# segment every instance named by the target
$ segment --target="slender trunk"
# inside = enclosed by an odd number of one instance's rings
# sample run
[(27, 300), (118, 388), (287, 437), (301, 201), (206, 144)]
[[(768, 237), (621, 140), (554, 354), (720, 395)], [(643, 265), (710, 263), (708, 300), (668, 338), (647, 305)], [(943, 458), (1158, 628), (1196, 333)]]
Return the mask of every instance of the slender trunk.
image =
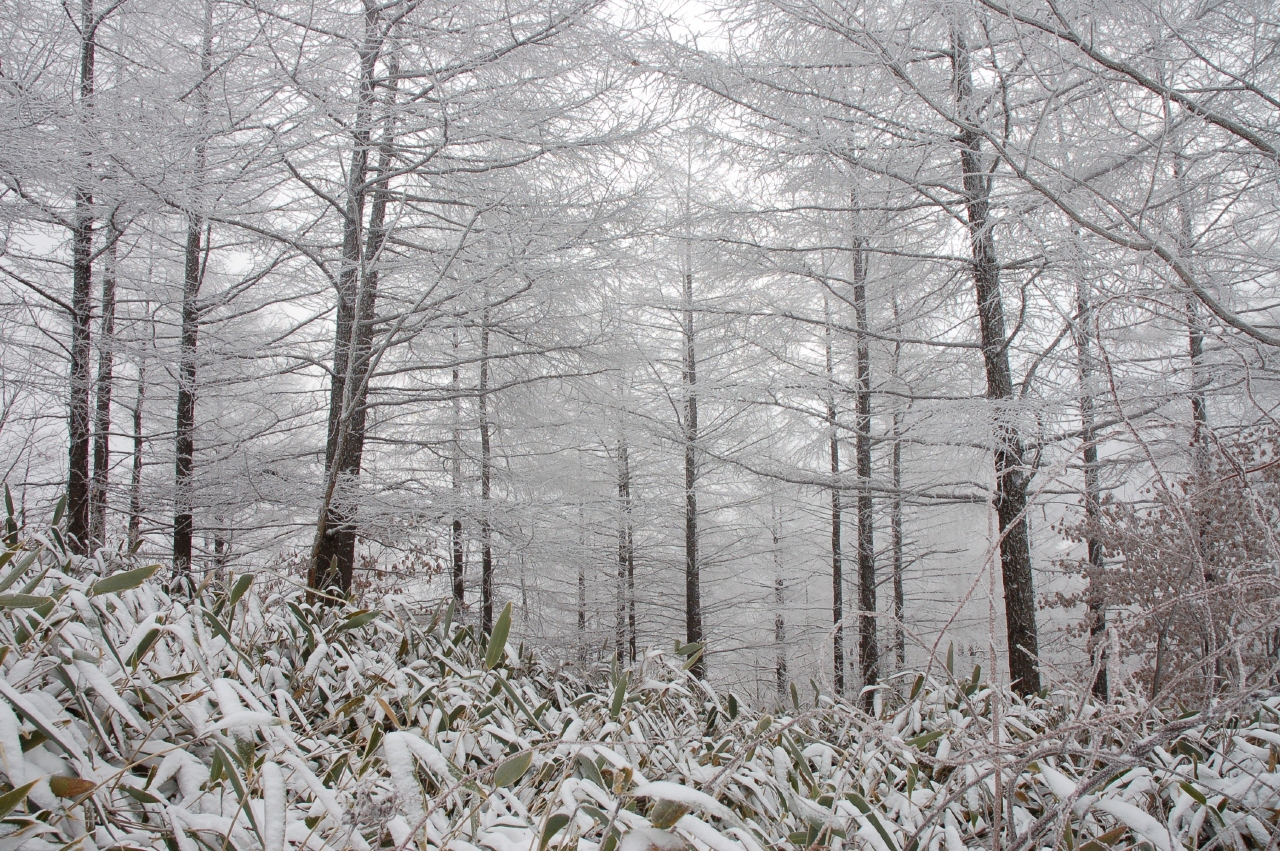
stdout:
[(1093, 312), (1088, 281), (1084, 274), (1077, 274), (1077, 299), (1076, 342), (1081, 393), (1080, 404), (1085, 518), (1087, 531), (1086, 546), (1088, 569), (1088, 586), (1086, 594), (1090, 657), (1098, 670), (1091, 687), (1094, 696), (1105, 702), (1109, 695), (1107, 645), (1106, 598), (1103, 572), (1105, 568), (1103, 545), (1099, 537), (1101, 514), (1101, 495), (1097, 441), (1095, 433), (1095, 400), (1092, 387), (1095, 368), (1093, 349)]
[(135, 402), (132, 411), (132, 462), (128, 527), (128, 544), (130, 552), (136, 552), (141, 542), (143, 448), (143, 411), (146, 388), (146, 366), (144, 358), (139, 360)]
[[(859, 657), (863, 688), (878, 682), (879, 667), (877, 641), (877, 594), (875, 561), (873, 500), (870, 492), (871, 464), (871, 388), (866, 286), (869, 257), (866, 238), (861, 234), (860, 222), (852, 251), (857, 365), (855, 451), (859, 489), (857, 501), (859, 594)], [(868, 691), (865, 697), (869, 707), (873, 695)], [(855, 197), (854, 208), (857, 216), (857, 202)]]
[(108, 226), (101, 294), (102, 312), (99, 339), (99, 352), (94, 419), (93, 470), (90, 485), (90, 539), (92, 548), (102, 546), (106, 539), (106, 517), (110, 462), (110, 439), (115, 339), (114, 327), (116, 308), (116, 268), (118, 231), (112, 226)]
[(195, 413), (197, 386), (197, 346), (200, 321), (199, 295), (207, 261), (210, 235), (201, 211), (206, 164), (209, 107), (208, 78), (212, 70), (213, 10), (212, 0), (206, 0), (200, 65), (201, 76), (194, 93), (197, 105), (198, 126), (191, 194), (191, 208), (187, 212), (187, 235), (184, 259), (184, 275), (179, 358), (179, 377), (175, 429), (175, 503), (173, 533), (173, 564), (175, 584), (191, 585), (189, 573), (192, 563)]
[[(1206, 429), (1208, 420), (1206, 398), (1202, 381), (1203, 375), (1204, 334), (1199, 315), (1198, 301), (1193, 293), (1187, 292), (1185, 299), (1187, 315), (1188, 351), (1190, 370), (1190, 404), (1192, 416), (1192, 445), (1198, 463), (1203, 463), (1205, 456), (1203, 448), (1207, 440)], [(1173, 157), (1173, 170), (1177, 194), (1178, 250), (1184, 261), (1190, 261), (1194, 253), (1194, 224), (1184, 157), (1178, 150)]]
[[(892, 417), (891, 481), (893, 495), (890, 508), (891, 550), (894, 602), (894, 643), (897, 672), (905, 669), (905, 599), (903, 579), (904, 565), (902, 470), (903, 412), (897, 402)], [(891, 378), (895, 388), (901, 386), (900, 365), (902, 343), (899, 339), (894, 342), (891, 360)], [(892, 299), (895, 334), (901, 337), (901, 325), (896, 287)]]
[(635, 585), (635, 556), (634, 527), (629, 513), (627, 533), (627, 562), (626, 566), (627, 576), (628, 624), (629, 652), (629, 658), (632, 663), (636, 662), (638, 657), (637, 621)]
[[(1195, 488), (1200, 490), (1211, 486), (1208, 419), (1203, 367), (1204, 333), (1199, 314), (1199, 305), (1195, 294), (1188, 292), (1185, 296), (1187, 319), (1190, 395), (1192, 422), (1191, 450)], [(1187, 179), (1185, 158), (1179, 145), (1173, 156), (1173, 173), (1177, 195), (1178, 251), (1185, 262), (1191, 263), (1195, 252), (1193, 207), (1190, 196), (1191, 187)], [(1222, 656), (1216, 652), (1220, 644), (1218, 622), (1212, 603), (1206, 602), (1202, 607), (1203, 654), (1206, 659), (1212, 656), (1213, 660), (1206, 668), (1206, 676), (1210, 681), (1209, 694), (1215, 694), (1227, 683)], [(1200, 573), (1206, 586), (1214, 585), (1217, 580), (1212, 566), (1206, 557), (1209, 550), (1204, 539), (1207, 522), (1202, 516), (1198, 501), (1193, 501), (1189, 511), (1196, 543), (1195, 556), (1200, 563)]]
[[(75, 189), (75, 206), (72, 225), (72, 311), (71, 320), (68, 476), (67, 497), (67, 531), (72, 552), (86, 554), (89, 543), (90, 483), (89, 474), (91, 372), (92, 270), (94, 225), (92, 192), (86, 184)], [(85, 133), (85, 149), (82, 153), (83, 178), (88, 181), (93, 165), (88, 139), (94, 106), (96, 27), (93, 0), (81, 0), (81, 28), (79, 96), (82, 123)]]
[(784, 612), (785, 596), (785, 583), (782, 560), (780, 520), (777, 514), (776, 505), (771, 504), (772, 522), (771, 526), (772, 548), (774, 564), (774, 601), (775, 607), (774, 630), (775, 658), (775, 676), (777, 697), (780, 704), (785, 700), (787, 684), (786, 624)]
[[(379, 260), (386, 238), (386, 212), (388, 201), (388, 174), (391, 167), (392, 129), (388, 125), (384, 130), (372, 187), (372, 197), (352, 329), (354, 337), (349, 354), (348, 374), (344, 394), (344, 422), (340, 423), (336, 454), (337, 474), (352, 487), (360, 475), (367, 427), (368, 401), (374, 329), (377, 321), (376, 309), (380, 283)], [(331, 502), (326, 527), (330, 532), (321, 553), (321, 564), (327, 563), (334, 572), (334, 582), (343, 594), (349, 593), (353, 585), (357, 528), (353, 492), (344, 500)]]
[(893, 441), (891, 451), (891, 482), (894, 493), (890, 508), (891, 546), (894, 604), (894, 643), (896, 670), (901, 671), (906, 668), (905, 649), (905, 597), (904, 588), (903, 501), (901, 495), (901, 480), (902, 460), (901, 455), (902, 413), (896, 410), (893, 415)]
[(833, 333), (829, 300), (824, 292), (823, 302), (825, 319), (824, 336), (826, 383), (826, 425), (828, 433), (828, 449), (831, 478), (830, 489), (830, 547), (832, 590), (833, 645), (833, 688), (836, 695), (843, 695), (845, 688), (844, 618), (842, 531), (842, 510), (841, 477), (833, 349)]
[[(697, 442), (699, 438), (697, 377), (693, 296), (693, 275), (686, 255), (686, 270), (683, 277), (682, 306), (683, 310), (684, 360), (683, 378), (685, 398), (684, 421), (685, 539), (685, 561), (686, 643), (704, 643), (704, 636), (700, 589), (700, 568), (698, 548), (697, 469)], [(690, 669), (695, 677), (706, 677), (705, 647), (703, 653)]]
[(481, 331), (481, 351), (478, 396), (481, 461), (480, 481), (481, 487), (481, 584), (482, 630), (485, 635), (490, 634), (493, 623), (493, 570), (491, 500), (492, 458), (491, 435), (491, 425), (488, 406), (490, 337), (490, 308), (486, 306), (483, 313)]
[(179, 381), (176, 410), (175, 451), (175, 504), (173, 528), (173, 564), (175, 585), (190, 585), (189, 575), (192, 561), (194, 441), (197, 367), (196, 354), (199, 320), (198, 299), (202, 274), (202, 219), (197, 213), (188, 215), (188, 228), (185, 252), (184, 282), (179, 350)]
[(361, 286), (365, 273), (365, 210), (368, 198), (369, 155), (372, 142), (372, 124), (376, 93), (376, 72), (382, 45), (378, 7), (370, 0), (365, 0), (364, 38), (359, 51), (360, 76), (352, 135), (352, 145), (343, 222), (342, 261), (338, 276), (333, 363), (331, 377), (326, 448), (326, 482), (321, 504), (308, 579), (312, 599), (324, 599), (315, 593), (336, 586), (342, 595), (349, 591), (354, 568), (354, 496), (349, 478), (354, 474), (350, 467), (353, 453), (347, 445), (356, 409), (363, 410), (367, 386), (355, 373), (358, 359), (356, 353), (362, 333), (360, 328)]
[(459, 355), (460, 351), (459, 331), (456, 326), (453, 330), (453, 355), (454, 363), (451, 375), (451, 389), (453, 401), (453, 428), (451, 452), (451, 475), (454, 503), (454, 514), (451, 530), (452, 584), (453, 599), (459, 611), (463, 609), (465, 602), (464, 572), (465, 568), (463, 526), (461, 511), (463, 493), (462, 472), (462, 408)]
[(587, 660), (587, 594), (585, 524), (585, 511), (584, 504), (579, 503), (579, 538), (577, 556), (577, 596), (578, 660), (580, 665), (585, 665)]
[(1000, 288), (1000, 270), (990, 218), (991, 174), (984, 166), (980, 132), (973, 126), (979, 119), (979, 103), (973, 91), (970, 52), (960, 32), (954, 29), (952, 51), (956, 105), (962, 125), (958, 137), (974, 280), (988, 397), (994, 405), (994, 469), (996, 484), (994, 499), (1000, 537), (1000, 555), (1005, 607), (1010, 677), (1013, 688), (1024, 695), (1040, 691), (1034, 585), (1026, 513), (1031, 476), (1025, 465), (1025, 450), (1012, 407), (1015, 400)]
[[(617, 614), (615, 635), (616, 659), (621, 665), (626, 659), (629, 645), (634, 647), (634, 638), (629, 641), (628, 624), (628, 580), (629, 568), (634, 563), (630, 551), (632, 539), (631, 527), (629, 447), (623, 436), (618, 442), (618, 462), (617, 477), (618, 509), (617, 552), (618, 558), (617, 589)], [(631, 605), (632, 619), (635, 608)]]

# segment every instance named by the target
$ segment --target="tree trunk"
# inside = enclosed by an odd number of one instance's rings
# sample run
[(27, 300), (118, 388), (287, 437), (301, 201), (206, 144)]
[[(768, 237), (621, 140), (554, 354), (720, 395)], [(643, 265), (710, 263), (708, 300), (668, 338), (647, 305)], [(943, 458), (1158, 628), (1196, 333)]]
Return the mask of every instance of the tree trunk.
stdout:
[(774, 566), (774, 601), (775, 607), (774, 630), (775, 660), (775, 679), (777, 697), (780, 705), (785, 701), (787, 686), (786, 622), (784, 613), (785, 595), (785, 580), (783, 574), (780, 521), (775, 504), (771, 504), (771, 531)]
[[(859, 228), (854, 238), (853, 262), (854, 304), (856, 326), (857, 382), (857, 410), (855, 434), (855, 451), (859, 486), (857, 504), (860, 627), (859, 632), (859, 657), (863, 688), (878, 683), (879, 666), (877, 642), (877, 594), (875, 561), (873, 501), (870, 491), (872, 466), (871, 449), (871, 390), (866, 285), (869, 258), (866, 239)], [(869, 707), (873, 695), (867, 691), (866, 698)], [(858, 212), (855, 199), (855, 217)]]
[(491, 500), (492, 459), (491, 426), (488, 407), (490, 338), (490, 309), (487, 304), (482, 317), (481, 336), (481, 349), (478, 396), (480, 441), (481, 445), (481, 468), (480, 472), (481, 500), (480, 536), (481, 540), (481, 587), (482, 631), (486, 636), (492, 631), (494, 602), (493, 593), (493, 571)]
[(577, 556), (577, 593), (578, 661), (580, 665), (585, 665), (587, 661), (587, 594), (585, 524), (585, 506), (580, 502), (579, 507), (579, 536)]
[(1000, 288), (1000, 270), (990, 219), (991, 173), (984, 167), (980, 134), (976, 127), (980, 107), (973, 93), (970, 53), (961, 32), (953, 30), (952, 54), (956, 103), (961, 125), (958, 135), (970, 248), (988, 396), (994, 406), (994, 468), (996, 484), (994, 501), (998, 522), (1011, 686), (1024, 696), (1040, 691), (1034, 585), (1026, 514), (1030, 476), (1025, 464), (1023, 443), (1012, 408), (1015, 401)]
[[(894, 602), (894, 640), (896, 671), (903, 671), (906, 665), (905, 652), (905, 597), (903, 580), (904, 562), (902, 477), (902, 432), (903, 413), (896, 401), (892, 419), (891, 480), (893, 495), (890, 508), (891, 550)], [(895, 339), (891, 361), (891, 376), (895, 388), (901, 387), (900, 364), (902, 343)], [(901, 328), (897, 293), (895, 288), (892, 300), (895, 334), (901, 337)]]
[[(336, 587), (341, 597), (350, 593), (354, 580), (358, 488), (366, 433), (379, 281), (379, 262), (387, 237), (386, 219), (395, 135), (395, 106), (398, 69), (394, 55), (387, 57), (387, 85), (377, 163), (371, 185), (365, 186), (369, 175), (368, 152), (372, 139), (371, 126), (377, 86), (375, 75), (384, 42), (378, 5), (365, 0), (365, 39), (361, 49), (361, 77), (343, 243), (344, 266), (339, 282), (339, 306), (335, 342), (333, 382), (331, 386), (329, 439), (326, 451), (328, 475), (311, 570), (313, 591)], [(364, 208), (371, 192), (372, 198), (367, 229), (364, 222)]]
[(844, 620), (842, 532), (842, 505), (839, 444), (833, 350), (833, 333), (829, 300), (824, 292), (823, 302), (825, 319), (824, 332), (824, 343), (826, 382), (826, 423), (828, 434), (829, 469), (831, 474), (830, 495), (830, 551), (832, 578), (833, 658), (833, 689), (836, 695), (843, 695), (845, 688)]
[(369, 190), (367, 184), (376, 90), (375, 76), (382, 45), (379, 8), (370, 0), (364, 0), (365, 30), (359, 53), (360, 72), (343, 223), (342, 262), (337, 283), (337, 304), (326, 445), (326, 481), (308, 578), (312, 601), (326, 599), (318, 593), (335, 586), (343, 596), (350, 590), (353, 573), (355, 531), (350, 478), (353, 452), (347, 445), (356, 410), (364, 410), (363, 397), (367, 392), (354, 373), (358, 343), (361, 336), (359, 311), (364, 270), (365, 209)]
[(460, 375), (460, 344), (458, 328), (453, 328), (453, 351), (454, 363), (451, 375), (451, 388), (453, 408), (453, 428), (451, 452), (451, 480), (454, 499), (454, 515), (451, 527), (452, 583), (453, 600), (459, 612), (465, 607), (465, 592), (464, 575), (465, 569), (463, 527), (461, 508), (463, 494), (462, 471), (462, 405)]
[[(687, 267), (683, 277), (682, 303), (684, 346), (683, 380), (685, 399), (683, 423), (685, 499), (685, 596), (686, 644), (704, 644), (703, 616), (700, 591), (700, 568), (698, 548), (697, 469), (697, 443), (699, 436), (697, 376), (693, 298), (693, 273)], [(705, 645), (702, 654), (690, 669), (695, 677), (706, 677)], [(690, 261), (686, 255), (686, 266)]]
[(634, 626), (634, 603), (629, 598), (629, 576), (633, 577), (634, 560), (630, 551), (633, 540), (631, 525), (631, 509), (629, 447), (624, 436), (619, 438), (617, 453), (618, 528), (617, 533), (618, 562), (617, 585), (617, 618), (615, 634), (616, 650), (615, 655), (619, 665), (627, 660), (628, 648), (633, 662), (635, 640), (628, 630), (628, 608), (630, 612), (632, 630)]
[(132, 414), (132, 462), (128, 527), (128, 544), (130, 552), (136, 552), (141, 543), (143, 448), (143, 412), (146, 388), (146, 363), (144, 354), (139, 361), (136, 394)]
[(1090, 658), (1098, 669), (1091, 686), (1093, 695), (1104, 702), (1109, 698), (1107, 643), (1106, 598), (1103, 574), (1105, 567), (1103, 546), (1099, 538), (1099, 525), (1101, 518), (1101, 495), (1098, 451), (1095, 433), (1095, 401), (1092, 388), (1095, 371), (1093, 348), (1093, 312), (1088, 281), (1081, 272), (1077, 277), (1077, 295), (1076, 342), (1081, 393), (1080, 404), (1085, 520), (1087, 529), (1086, 546), (1089, 575), (1086, 595)]
[[(92, 304), (93, 219), (93, 199), (91, 189), (82, 185), (75, 190), (75, 206), (72, 224), (72, 297), (68, 426), (69, 434), (67, 503), (67, 532), (72, 552), (83, 555), (88, 551), (90, 532), (90, 480), (89, 471), (91, 379), (90, 372)], [(94, 106), (96, 27), (93, 0), (81, 0), (79, 96), (82, 123), (87, 134)], [(88, 179), (92, 164), (86, 137), (82, 165), (86, 172), (83, 178)]]
[(175, 506), (173, 528), (173, 563), (175, 587), (185, 586), (190, 590), (190, 572), (192, 557), (194, 440), (197, 366), (196, 353), (199, 318), (198, 299), (202, 275), (202, 240), (203, 220), (197, 213), (189, 213), (185, 253), (184, 282), (179, 350), (179, 381), (176, 410), (175, 451)]
[[(1204, 333), (1199, 314), (1199, 301), (1192, 292), (1185, 294), (1187, 322), (1192, 424), (1191, 444), (1193, 475), (1197, 490), (1210, 486), (1212, 471), (1210, 467), (1207, 404), (1203, 376)], [(1177, 195), (1176, 208), (1178, 235), (1178, 250), (1181, 260), (1189, 265), (1193, 260), (1195, 249), (1193, 206), (1190, 199), (1191, 188), (1186, 175), (1186, 162), (1179, 143), (1173, 153), (1173, 173)], [(1205, 668), (1209, 683), (1208, 694), (1216, 694), (1227, 684), (1222, 655), (1217, 652), (1220, 645), (1217, 619), (1212, 605), (1207, 602), (1202, 605), (1203, 656), (1212, 660)], [(1209, 547), (1205, 546), (1204, 528), (1213, 521), (1202, 516), (1198, 501), (1193, 500), (1189, 513), (1196, 545), (1195, 557), (1200, 563), (1200, 574), (1206, 587), (1216, 584), (1217, 577), (1207, 557)]]
[(184, 259), (184, 278), (179, 351), (179, 376), (175, 430), (175, 503), (173, 533), (173, 563), (175, 587), (181, 584), (191, 589), (190, 571), (192, 563), (195, 411), (197, 387), (197, 347), (200, 318), (199, 295), (206, 265), (210, 238), (201, 209), (206, 165), (207, 128), (209, 109), (208, 78), (212, 70), (213, 10), (212, 0), (206, 0), (200, 64), (201, 78), (195, 89), (199, 126), (196, 143), (190, 208), (187, 212), (187, 235)]
[(91, 549), (106, 544), (106, 517), (110, 462), (110, 439), (115, 343), (114, 327), (116, 308), (116, 266), (118, 233), (114, 226), (108, 226), (101, 294), (102, 312), (99, 339), (99, 352), (94, 419), (93, 468), (90, 484), (90, 533)]

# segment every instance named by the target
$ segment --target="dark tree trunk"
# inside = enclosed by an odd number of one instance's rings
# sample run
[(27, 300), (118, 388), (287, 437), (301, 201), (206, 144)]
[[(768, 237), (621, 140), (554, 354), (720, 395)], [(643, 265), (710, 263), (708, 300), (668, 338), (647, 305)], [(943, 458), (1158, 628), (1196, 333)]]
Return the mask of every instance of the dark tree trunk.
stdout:
[(101, 295), (101, 321), (98, 346), (99, 351), (94, 418), (93, 468), (90, 486), (90, 546), (94, 548), (104, 545), (106, 538), (106, 518), (110, 463), (110, 438), (115, 344), (116, 282), (116, 243), (119, 235), (114, 227), (108, 227)]
[(893, 577), (894, 611), (894, 643), (896, 670), (901, 671), (906, 667), (905, 650), (905, 597), (904, 586), (903, 501), (901, 495), (901, 412), (895, 412), (893, 416), (893, 442), (891, 450), (891, 482), (894, 493), (890, 508), (891, 554)]
[[(901, 671), (906, 667), (905, 650), (905, 596), (903, 579), (904, 566), (903, 509), (902, 484), (902, 432), (903, 412), (899, 409), (895, 409), (892, 420), (891, 481), (893, 495), (890, 508), (891, 552), (893, 579), (894, 607), (894, 641), (896, 670)], [(900, 363), (902, 343), (895, 339), (891, 361), (892, 378), (895, 388), (901, 384)], [(902, 335), (897, 294), (895, 288), (892, 303), (896, 335)]]
[(195, 416), (197, 385), (197, 348), (200, 319), (199, 295), (205, 270), (210, 237), (201, 210), (205, 174), (209, 108), (208, 79), (212, 70), (213, 8), (212, 0), (206, 0), (201, 57), (201, 78), (194, 91), (200, 124), (196, 143), (191, 198), (192, 209), (187, 211), (188, 226), (184, 260), (184, 275), (179, 358), (179, 375), (175, 430), (175, 502), (173, 532), (173, 562), (175, 586), (185, 585), (188, 591), (192, 588), (190, 572), (192, 562)]
[(131, 552), (136, 552), (141, 542), (143, 447), (143, 412), (146, 388), (146, 373), (145, 356), (139, 359), (136, 393), (132, 414), (132, 462), (128, 527), (128, 545)]
[(580, 665), (585, 665), (588, 657), (587, 638), (587, 591), (585, 529), (585, 507), (579, 503), (579, 536), (577, 556), (577, 594), (578, 660)]
[(1105, 702), (1109, 696), (1107, 648), (1106, 597), (1103, 576), (1105, 566), (1103, 546), (1099, 538), (1101, 514), (1101, 494), (1097, 442), (1095, 434), (1095, 401), (1092, 388), (1095, 366), (1093, 350), (1093, 313), (1088, 283), (1082, 273), (1077, 278), (1077, 300), (1076, 341), (1081, 392), (1080, 405), (1085, 518), (1087, 530), (1086, 545), (1088, 568), (1088, 586), (1086, 594), (1090, 657), (1095, 660), (1098, 670), (1090, 687), (1094, 696)]
[[(365, 0), (365, 31), (359, 54), (360, 75), (352, 134), (352, 150), (348, 174), (343, 224), (342, 261), (338, 276), (333, 363), (331, 376), (325, 460), (326, 480), (308, 578), (312, 601), (327, 599), (319, 593), (335, 586), (342, 595), (349, 590), (354, 567), (354, 528), (347, 534), (355, 515), (346, 494), (337, 492), (350, 484), (343, 480), (346, 436), (354, 409), (353, 354), (357, 339), (357, 313), (362, 270), (365, 213), (377, 65), (381, 50), (378, 10), (370, 0)], [(352, 557), (344, 559), (348, 538), (351, 542)]]
[(633, 540), (631, 521), (630, 469), (628, 445), (624, 437), (619, 439), (618, 450), (617, 489), (618, 493), (617, 566), (617, 615), (615, 635), (615, 657), (620, 664), (627, 660), (629, 647), (632, 661), (634, 661), (635, 638), (628, 630), (628, 611), (630, 611), (631, 626), (634, 630), (634, 602), (629, 599), (629, 587), (633, 582), (633, 569), (634, 561), (631, 551)]
[(972, 264), (988, 396), (994, 406), (994, 462), (996, 485), (994, 500), (998, 522), (1010, 676), (1013, 688), (1024, 695), (1040, 691), (1034, 587), (1029, 534), (1025, 515), (1031, 476), (1025, 464), (1024, 447), (1012, 407), (1015, 401), (1000, 287), (1000, 270), (990, 218), (991, 173), (984, 167), (980, 133), (977, 126), (979, 107), (973, 91), (970, 53), (959, 30), (953, 31), (953, 64), (956, 104), (961, 124), (958, 136)]
[(492, 469), (491, 425), (488, 408), (490, 337), (490, 308), (486, 306), (483, 314), (481, 330), (481, 350), (478, 395), (480, 441), (481, 445), (481, 517), (480, 521), (481, 555), (481, 587), (482, 631), (486, 636), (492, 631), (494, 602), (493, 593), (494, 570), (492, 546), (491, 495)]
[(843, 590), (844, 586), (842, 542), (842, 511), (841, 476), (833, 349), (833, 333), (829, 300), (824, 293), (824, 342), (826, 381), (826, 423), (828, 434), (828, 450), (831, 479), (830, 490), (830, 549), (832, 586), (833, 650), (833, 688), (836, 695), (843, 695), (845, 688), (844, 618), (845, 614)]
[[(334, 587), (340, 597), (351, 593), (355, 567), (357, 485), (365, 441), (379, 279), (378, 262), (386, 240), (386, 216), (394, 134), (395, 68), (388, 67), (388, 87), (378, 159), (371, 186), (369, 160), (377, 84), (376, 73), (384, 42), (378, 5), (365, 0), (365, 35), (360, 51), (360, 77), (343, 230), (343, 265), (340, 271), (326, 449), (326, 485), (309, 576), (313, 600), (332, 600), (317, 593)], [(364, 219), (370, 192), (372, 196), (367, 230)]]
[(774, 566), (774, 599), (775, 607), (774, 630), (775, 658), (775, 674), (777, 698), (780, 704), (785, 700), (787, 683), (786, 623), (784, 611), (785, 597), (785, 582), (783, 574), (780, 523), (775, 507), (771, 505), (773, 517), (771, 531)]
[[(701, 604), (698, 540), (697, 475), (697, 443), (699, 438), (697, 372), (693, 296), (693, 274), (687, 270), (683, 277), (682, 301), (684, 348), (683, 380), (685, 397), (683, 424), (685, 503), (685, 598), (686, 644), (704, 643), (703, 615)], [(697, 677), (706, 677), (705, 646), (703, 652), (690, 670)]]
[(192, 561), (194, 440), (197, 366), (196, 358), (198, 333), (200, 320), (198, 302), (202, 273), (202, 242), (203, 220), (193, 212), (189, 215), (184, 268), (184, 283), (179, 350), (179, 380), (176, 410), (175, 453), (175, 504), (173, 528), (173, 564), (175, 585), (190, 588), (190, 570)]
[[(94, 224), (92, 191), (86, 186), (76, 188), (72, 227), (72, 310), (71, 319), (68, 476), (67, 497), (67, 531), (72, 552), (84, 555), (88, 550), (90, 534), (90, 479), (89, 462), (90, 436), (92, 273)], [(94, 104), (96, 28), (93, 0), (81, 0), (81, 28), (79, 96), (82, 122), (88, 135)], [(87, 149), (83, 154), (84, 179), (88, 179), (92, 166), (91, 155)]]
[(628, 622), (629, 654), (630, 661), (634, 663), (638, 657), (637, 619), (635, 585), (635, 553), (634, 530), (633, 526), (629, 521), (627, 533), (627, 562), (626, 566), (627, 578)]
[(454, 515), (451, 527), (452, 589), (453, 601), (460, 612), (465, 607), (465, 559), (463, 529), (461, 510), (463, 492), (462, 473), (462, 430), (460, 368), (459, 358), (460, 346), (458, 328), (453, 329), (453, 341), (454, 363), (451, 375), (451, 390), (453, 398), (453, 430), (451, 452), (451, 476), (454, 501)]
[[(862, 613), (859, 622), (859, 657), (863, 688), (877, 684), (879, 671), (876, 612), (877, 608), (873, 502), (870, 490), (871, 466), (871, 390), (866, 285), (869, 258), (865, 238), (859, 233), (855, 235), (853, 255), (854, 307), (857, 332), (856, 339), (857, 367), (857, 410), (855, 434), (855, 450), (859, 488), (857, 501), (859, 592), (859, 608)], [(869, 706), (873, 695), (869, 691), (865, 696)]]

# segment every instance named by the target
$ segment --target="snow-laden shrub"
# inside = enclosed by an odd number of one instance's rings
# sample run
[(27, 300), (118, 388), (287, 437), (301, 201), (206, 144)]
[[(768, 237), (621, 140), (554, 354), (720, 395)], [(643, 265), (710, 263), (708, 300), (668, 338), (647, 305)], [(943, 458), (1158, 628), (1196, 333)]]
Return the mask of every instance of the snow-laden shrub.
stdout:
[(174, 600), (148, 568), (111, 569), (94, 560), (75, 562), (52, 533), (10, 538), (0, 561), (0, 770), (0, 848), (210, 850), (406, 848), (617, 851), (691, 846), (702, 851), (859, 847), (898, 851), (990, 847), (998, 830), (1005, 848), (1265, 847), (1274, 841), (1280, 804), (1280, 699), (1268, 698), (1221, 706), (1215, 714), (1172, 719), (1155, 711), (1095, 706), (1068, 692), (1024, 703), (974, 677), (919, 676), (908, 698), (885, 693), (878, 717), (822, 695), (806, 701), (794, 690), (789, 714), (761, 715), (688, 675), (686, 655), (653, 651), (635, 668), (596, 683), (542, 667), (531, 654), (506, 645), (509, 609), (488, 642), (451, 620), (449, 609), (422, 613), (393, 597), (377, 608), (310, 607), (299, 590), (274, 591), (244, 575), (219, 592)]

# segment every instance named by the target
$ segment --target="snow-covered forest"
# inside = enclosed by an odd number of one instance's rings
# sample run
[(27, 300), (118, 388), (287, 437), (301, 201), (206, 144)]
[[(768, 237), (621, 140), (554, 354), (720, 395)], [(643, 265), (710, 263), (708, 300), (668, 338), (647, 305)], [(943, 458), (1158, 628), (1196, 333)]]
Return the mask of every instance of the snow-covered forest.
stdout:
[(1278, 847), (1280, 830), (1280, 385), (1280, 10), (1257, 0), (672, 0), (0, 0), (0, 474), (7, 496), (0, 592), (0, 849), (570, 849), (930, 848)]

